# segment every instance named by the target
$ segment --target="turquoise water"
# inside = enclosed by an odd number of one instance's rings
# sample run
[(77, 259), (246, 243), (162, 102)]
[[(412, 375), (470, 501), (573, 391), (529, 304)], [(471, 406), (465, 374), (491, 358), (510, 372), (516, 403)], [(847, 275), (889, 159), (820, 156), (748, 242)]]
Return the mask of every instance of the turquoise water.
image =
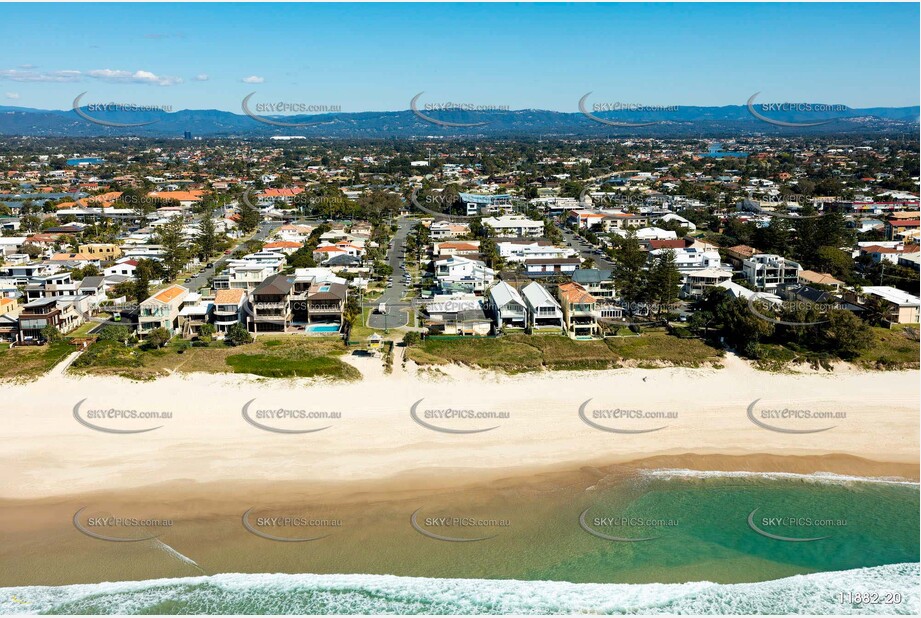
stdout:
[(306, 332), (314, 332), (333, 333), (338, 332), (340, 327), (334, 324), (330, 325), (322, 324), (315, 324), (313, 325), (309, 325), (305, 327)]
[[(614, 490), (599, 492), (595, 499), (579, 501), (579, 509), (589, 508), (587, 518), (631, 517), (645, 524), (636, 526), (592, 526), (596, 531), (620, 537), (655, 539), (647, 542), (623, 543), (592, 539), (594, 550), (587, 551), (580, 539), (572, 540), (572, 550), (553, 564), (528, 570), (524, 579), (549, 579), (579, 582), (597, 581), (607, 573), (619, 581), (690, 581), (695, 574), (722, 582), (757, 581), (799, 573), (841, 570), (919, 561), (919, 489), (917, 485), (818, 479), (814, 477), (716, 476), (691, 477), (661, 472), (620, 485)], [(790, 539), (822, 538), (817, 541), (781, 541), (754, 531), (748, 520), (754, 510), (753, 523), (762, 532)]]
[[(704, 614), (917, 614), (919, 610), (919, 485), (835, 476), (772, 475), (654, 470), (619, 479), (603, 477), (592, 486), (548, 488), (521, 501), (522, 496), (507, 497), (510, 489), (484, 501), (480, 513), (499, 513), (500, 504), (508, 501), (512, 526), (489, 540), (475, 543), (439, 543), (414, 532), (403, 515), (391, 524), (372, 510), (367, 516), (381, 528), (360, 525), (348, 516), (335, 544), (269, 548), (307, 562), (294, 569), (277, 566), (278, 554), (263, 553), (260, 570), (302, 571), (298, 574), (232, 572), (198, 577), (62, 586), (0, 588), (0, 613), (315, 614), (699, 613)], [(840, 593), (870, 593), (887, 602), (857, 604)], [(216, 572), (221, 564), (211, 556), (193, 555), (207, 574)], [(249, 545), (239, 547), (242, 553), (266, 551), (265, 541), (248, 535)], [(189, 573), (189, 567), (176, 560), (177, 575)], [(458, 536), (479, 535), (476, 531), (459, 531)]]

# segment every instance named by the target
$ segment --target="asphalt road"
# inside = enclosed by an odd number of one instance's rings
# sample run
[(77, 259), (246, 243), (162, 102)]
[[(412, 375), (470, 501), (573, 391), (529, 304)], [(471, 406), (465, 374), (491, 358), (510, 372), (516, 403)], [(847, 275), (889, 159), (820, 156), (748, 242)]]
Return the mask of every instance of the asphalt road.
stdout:
[(564, 240), (567, 245), (577, 251), (585, 259), (593, 259), (596, 268), (605, 269), (614, 269), (614, 263), (608, 258), (606, 254), (596, 254), (592, 252), (597, 248), (587, 243), (583, 244), (579, 244), (580, 241), (566, 228), (560, 227)]
[[(368, 321), (368, 326), (377, 329), (399, 328), (408, 325), (411, 303), (401, 302), (408, 289), (403, 282), (403, 272), (400, 268), (404, 262), (402, 251), (407, 236), (412, 227), (413, 222), (408, 219), (398, 219), (398, 228), (392, 239), (392, 248), (388, 255), (388, 264), (393, 270), (392, 280), (393, 286), (385, 290), (379, 299), (372, 303), (364, 304), (375, 309), (370, 315)], [(387, 303), (387, 314), (380, 314), (376, 312), (377, 305), (382, 302)]]
[[(209, 280), (217, 271), (217, 267), (231, 259), (233, 253), (237, 248), (250, 239), (244, 239), (237, 243), (232, 249), (230, 254), (225, 254), (213, 262), (212, 267), (203, 269), (196, 275), (187, 282), (180, 282), (180, 284), (192, 291), (196, 291), (204, 287), (210, 287)], [(251, 240), (264, 240), (282, 223), (273, 221), (263, 221)]]

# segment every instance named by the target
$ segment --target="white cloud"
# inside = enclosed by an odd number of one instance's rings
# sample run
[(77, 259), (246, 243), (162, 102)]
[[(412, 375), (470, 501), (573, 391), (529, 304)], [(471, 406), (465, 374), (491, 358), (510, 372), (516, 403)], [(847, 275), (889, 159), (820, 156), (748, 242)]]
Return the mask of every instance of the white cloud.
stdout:
[(34, 82), (71, 83), (83, 81), (87, 77), (104, 81), (118, 83), (130, 83), (149, 84), (163, 86), (170, 86), (183, 83), (182, 79), (178, 77), (158, 75), (148, 71), (140, 70), (134, 72), (121, 70), (101, 69), (84, 72), (75, 70), (41, 71), (14, 69), (2, 69), (0, 73), (0, 80), (19, 82)]
[(76, 82), (81, 80), (81, 73), (78, 71), (66, 71), (39, 72), (28, 70), (23, 70), (11, 69), (9, 70), (0, 70), (0, 80), (5, 80), (21, 82), (48, 82), (57, 83)]
[(148, 71), (140, 70), (133, 72), (120, 70), (102, 69), (90, 71), (86, 74), (90, 77), (104, 81), (119, 83), (133, 83), (150, 84), (164, 86), (171, 86), (184, 82), (181, 78), (169, 76), (160, 76)]
[(5, 95), (7, 99), (15, 100), (19, 100), (20, 98), (20, 94), (15, 92), (6, 92)]
[(254, 76), (249, 76), (242, 79), (242, 83), (253, 84), (260, 84), (264, 82), (264, 78), (263, 77), (252, 75)]
[(202, 73), (203, 74), (198, 74), (195, 78), (196, 81), (208, 81), (210, 77), (206, 74)]

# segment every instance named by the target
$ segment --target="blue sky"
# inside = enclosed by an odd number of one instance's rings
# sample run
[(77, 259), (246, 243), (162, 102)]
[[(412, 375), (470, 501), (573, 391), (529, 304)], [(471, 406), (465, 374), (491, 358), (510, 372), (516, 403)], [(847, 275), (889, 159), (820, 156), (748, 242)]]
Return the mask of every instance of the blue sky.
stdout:
[(240, 112), (241, 98), (254, 91), (253, 103), (280, 101), (310, 105), (340, 105), (343, 112), (408, 109), (411, 97), (425, 90), (419, 104), (446, 102), (576, 111), (579, 97), (592, 90), (591, 101), (667, 105), (739, 105), (760, 90), (759, 102), (828, 102), (858, 107), (918, 105), (919, 99), (919, 7), (918, 3), (880, 4), (676, 4), (4, 4), (0, 24), (0, 105), (67, 109), (77, 94), (88, 92), (82, 103), (114, 102)]

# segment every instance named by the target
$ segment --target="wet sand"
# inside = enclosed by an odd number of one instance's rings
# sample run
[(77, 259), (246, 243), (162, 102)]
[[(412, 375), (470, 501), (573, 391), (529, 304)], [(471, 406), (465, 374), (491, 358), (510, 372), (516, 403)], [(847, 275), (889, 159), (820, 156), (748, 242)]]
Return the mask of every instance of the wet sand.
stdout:
[[(810, 475), (815, 473), (854, 474), (917, 480), (917, 467), (909, 464), (884, 464), (851, 457), (711, 456), (684, 455), (648, 458), (628, 464), (534, 471), (528, 475), (479, 481), (472, 471), (437, 472), (427, 476), (396, 477), (387, 481), (326, 484), (289, 482), (204, 484), (176, 482), (117, 492), (105, 491), (51, 498), (0, 501), (6, 527), (0, 546), (0, 586), (65, 584), (181, 577), (223, 572), (370, 573), (444, 577), (514, 578), (522, 567), (512, 556), (526, 554), (539, 566), (595, 541), (576, 528), (575, 514), (604, 490), (624, 491), (626, 501), (631, 487), (644, 485), (648, 470), (758, 471)], [(653, 580), (646, 571), (626, 569), (611, 576), (613, 582), (679, 582), (694, 578), (688, 568), (657, 567)], [(713, 567), (708, 578), (727, 582), (751, 580), (751, 568), (738, 572), (742, 559)], [(454, 539), (496, 537), (486, 542), (441, 542), (414, 529), (410, 517), (416, 511), (419, 528)], [(441, 528), (425, 523), (439, 517), (477, 518), (476, 525)], [(105, 516), (143, 520), (144, 525), (93, 526), (90, 522)], [(781, 564), (772, 571), (759, 564), (762, 579), (780, 578), (793, 573)], [(158, 538), (133, 542), (114, 542), (92, 538), (92, 534), (128, 539)], [(73, 521), (78, 512), (77, 523), (91, 534), (80, 533)], [(258, 533), (296, 541), (270, 540)], [(250, 531), (242, 523), (246, 511)]]
[[(766, 374), (730, 357), (725, 369), (641, 369), (506, 376), (451, 366), (434, 373), (400, 368), (385, 377), (377, 363), (356, 361), (366, 378), (358, 383), (323, 383), (305, 380), (261, 380), (231, 375), (178, 375), (143, 384), (117, 379), (50, 375), (28, 385), (4, 385), (6, 425), (0, 502), (5, 531), (0, 539), (0, 587), (179, 577), (220, 572), (394, 573), (438, 577), (512, 577), (521, 570), (514, 557), (533, 543), (535, 566), (590, 540), (573, 528), (572, 510), (595, 489), (643, 478), (642, 469), (680, 469), (884, 477), (919, 480), (919, 372)], [(412, 528), (409, 518), (417, 509), (419, 518), (472, 517), (509, 525), (485, 527), (501, 540), (494, 543), (436, 541)], [(316, 541), (284, 542), (264, 539), (243, 527), (242, 516), (250, 508), (250, 522), (284, 517), (306, 519), (296, 525), (266, 524), (260, 531), (298, 539), (330, 535)], [(626, 570), (617, 574), (617, 581), (688, 581), (687, 571), (661, 568), (654, 575)], [(108, 515), (157, 521), (160, 525), (89, 527), (90, 519)], [(102, 534), (132, 539), (158, 535), (156, 540), (125, 542), (102, 541), (76, 530), (73, 514), (85, 507), (77, 521)], [(106, 415), (111, 410), (170, 413), (168, 418), (132, 418)], [(739, 563), (712, 565), (717, 579), (734, 582)], [(259, 416), (280, 410), (320, 413), (323, 419)], [(444, 410), (484, 413), (490, 418), (445, 418)], [(760, 566), (762, 577), (784, 577), (790, 570)], [(817, 413), (825, 418), (791, 417), (790, 411)], [(458, 538), (485, 531), (460, 528)], [(548, 527), (566, 532), (548, 536)]]

